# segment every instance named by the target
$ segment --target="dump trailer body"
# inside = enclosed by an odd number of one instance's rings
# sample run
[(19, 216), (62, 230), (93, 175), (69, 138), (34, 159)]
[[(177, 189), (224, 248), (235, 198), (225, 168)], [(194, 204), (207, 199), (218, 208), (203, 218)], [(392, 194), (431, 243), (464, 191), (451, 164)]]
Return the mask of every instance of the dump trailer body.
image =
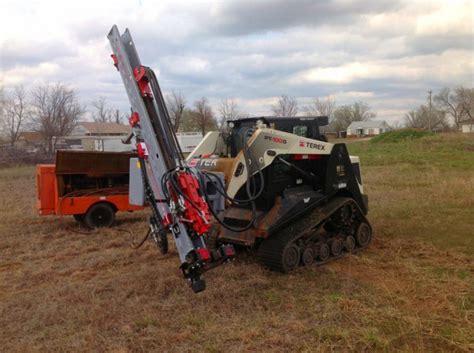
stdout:
[(140, 206), (129, 204), (129, 161), (134, 155), (133, 153), (113, 152), (69, 151), (58, 151), (56, 155), (56, 164), (41, 164), (36, 166), (37, 210), (39, 215), (74, 215), (77, 220), (83, 221), (95, 205), (101, 204), (98, 208), (103, 212), (108, 212), (107, 216), (111, 216), (110, 209), (114, 214), (118, 211), (134, 211), (144, 209)]

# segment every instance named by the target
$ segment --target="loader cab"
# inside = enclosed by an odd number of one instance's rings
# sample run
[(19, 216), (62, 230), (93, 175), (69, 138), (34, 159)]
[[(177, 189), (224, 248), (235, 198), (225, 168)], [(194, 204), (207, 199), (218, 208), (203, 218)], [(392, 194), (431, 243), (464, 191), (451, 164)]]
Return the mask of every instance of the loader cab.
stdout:
[(243, 145), (243, 141), (247, 141), (253, 134), (259, 124), (264, 124), (269, 128), (290, 133), (300, 136), (327, 142), (327, 139), (325, 135), (320, 132), (320, 127), (328, 125), (328, 116), (302, 117), (273, 117), (253, 117), (230, 121), (228, 123), (230, 130), (230, 136), (228, 144), (230, 147), (232, 157), (235, 157), (242, 149)]

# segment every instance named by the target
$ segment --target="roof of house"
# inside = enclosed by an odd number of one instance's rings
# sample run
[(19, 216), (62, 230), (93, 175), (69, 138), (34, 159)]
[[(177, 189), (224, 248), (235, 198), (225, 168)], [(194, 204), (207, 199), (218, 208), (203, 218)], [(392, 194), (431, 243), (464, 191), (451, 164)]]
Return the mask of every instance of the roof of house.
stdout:
[(120, 124), (114, 123), (109, 123), (87, 122), (80, 122), (79, 125), (85, 129), (86, 129), (88, 133), (95, 134), (127, 134), (131, 132), (131, 128), (127, 125)]
[(376, 128), (383, 127), (387, 125), (388, 125), (385, 120), (379, 120), (381, 121), (374, 120), (371, 120), (367, 121), (357, 121), (353, 122), (349, 125), (347, 129), (366, 128)]
[(31, 143), (41, 142), (43, 141), (42, 134), (39, 132), (28, 132), (24, 131), (26, 132), (21, 132), (19, 136), (19, 139)]

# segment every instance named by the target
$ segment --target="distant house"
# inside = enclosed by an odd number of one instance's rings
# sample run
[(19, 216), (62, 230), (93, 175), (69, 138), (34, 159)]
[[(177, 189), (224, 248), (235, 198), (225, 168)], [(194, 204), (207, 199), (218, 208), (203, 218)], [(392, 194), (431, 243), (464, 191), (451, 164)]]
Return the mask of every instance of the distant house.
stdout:
[(474, 120), (470, 120), (472, 121), (466, 121), (462, 123), (461, 128), (461, 132), (464, 133), (474, 133)]
[[(67, 149), (93, 151), (107, 151), (111, 152), (130, 151), (134, 150), (136, 146), (133, 137), (130, 144), (124, 144), (123, 142), (133, 130), (127, 125), (112, 123), (80, 122), (74, 129), (70, 135), (66, 136), (56, 137), (55, 142), (56, 150), (63, 149)], [(203, 137), (201, 132), (184, 132), (176, 134), (179, 143), (184, 153), (189, 153), (200, 143)]]
[(36, 152), (44, 150), (44, 140), (40, 132), (30, 132), (26, 131), (20, 133), (17, 140), (15, 144), (16, 147), (29, 152)]
[(347, 131), (347, 137), (366, 136), (371, 136), (378, 135), (384, 132), (391, 130), (391, 129), (387, 122), (383, 120), (379, 121), (359, 121), (353, 122), (348, 126)]
[(115, 123), (80, 122), (79, 122), (69, 136), (56, 137), (56, 149), (69, 149), (95, 151), (129, 151), (135, 148), (135, 144), (125, 144), (122, 142), (132, 131), (129, 126)]
[(131, 128), (127, 125), (120, 124), (114, 123), (108, 123), (86, 122), (79, 122), (75, 128), (70, 135), (73, 136), (127, 136), (131, 132)]

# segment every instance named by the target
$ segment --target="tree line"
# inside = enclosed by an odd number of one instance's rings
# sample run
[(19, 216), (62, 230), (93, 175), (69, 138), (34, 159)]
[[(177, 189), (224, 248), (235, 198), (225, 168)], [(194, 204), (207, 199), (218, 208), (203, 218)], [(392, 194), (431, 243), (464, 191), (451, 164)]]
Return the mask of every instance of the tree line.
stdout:
[[(118, 110), (110, 107), (105, 97), (99, 97), (90, 103), (89, 107), (80, 103), (75, 90), (61, 83), (39, 85), (28, 91), (22, 86), (17, 86), (7, 93), (1, 92), (1, 128), (4, 136), (13, 148), (22, 131), (32, 131), (39, 132), (42, 136), (46, 152), (54, 152), (54, 136), (68, 136), (77, 125), (80, 119), (88, 112), (95, 122), (112, 122), (119, 123), (126, 122), (127, 117)], [(243, 110), (234, 99), (224, 99), (219, 102), (215, 111), (206, 97), (200, 98), (189, 104), (183, 94), (178, 92), (173, 92), (166, 96), (166, 104), (175, 132), (182, 132), (195, 131), (203, 134), (213, 130), (225, 130), (228, 121), (248, 117), (248, 113)], [(308, 116), (328, 116), (331, 122), (330, 129), (334, 131), (344, 130), (353, 121), (365, 121), (375, 117), (368, 104), (361, 101), (346, 105), (336, 106), (335, 100), (330, 97), (312, 99), (308, 104), (299, 105), (296, 98), (283, 95), (277, 99), (276, 103), (269, 107), (272, 115), (281, 117)]]
[(55, 136), (64, 136), (70, 134), (76, 125), (78, 120), (85, 112), (85, 107), (79, 103), (75, 90), (60, 83), (50, 84), (39, 85), (28, 91), (21, 85), (14, 87), (11, 92), (5, 93), (3, 88), (1, 89), (0, 124), (4, 137), (13, 148), (22, 131), (35, 131), (40, 133), (43, 139), (44, 146), (46, 151), (51, 153), (54, 149), (53, 145)]
[[(4, 88), (0, 86), (0, 133), (10, 146), (14, 147), (22, 131), (32, 131), (37, 132), (42, 136), (44, 148), (47, 153), (53, 153), (55, 137), (70, 135), (80, 120), (89, 112), (93, 121), (101, 123), (126, 123), (128, 116), (110, 107), (105, 97), (99, 97), (91, 102), (89, 107), (80, 103), (76, 90), (61, 83), (39, 85), (27, 90), (21, 85), (13, 87), (9, 92), (5, 92)], [(175, 131), (198, 131), (204, 134), (209, 131), (218, 129), (225, 121), (239, 118), (248, 115), (239, 110), (235, 101), (230, 99), (222, 100), (218, 108), (218, 116), (216, 116), (207, 98), (203, 97), (195, 101), (189, 108), (183, 94), (174, 92), (166, 97), (167, 108)]]
[[(173, 124), (175, 131), (199, 131), (203, 133), (207, 131), (218, 129), (225, 129), (226, 122), (232, 120), (249, 117), (249, 114), (240, 108), (235, 100), (231, 99), (224, 99), (218, 104), (217, 111), (217, 115), (215, 115), (206, 97), (204, 97), (194, 102), (191, 107), (187, 107), (185, 98), (180, 94), (174, 93), (167, 97), (167, 105)], [(276, 102), (269, 107), (273, 116), (282, 117), (311, 116), (328, 116), (330, 120), (330, 128), (336, 131), (345, 130), (350, 123), (354, 121), (365, 121), (371, 119), (376, 116), (368, 104), (362, 101), (358, 101), (351, 104), (336, 106), (336, 101), (331, 97), (320, 98), (318, 97), (314, 98), (307, 104), (301, 106), (295, 97), (290, 97), (286, 95), (281, 95)]]
[[(28, 91), (20, 85), (7, 92), (0, 86), (0, 128), (3, 136), (13, 148), (22, 131), (35, 131), (41, 133), (46, 151), (50, 153), (54, 151), (54, 136), (69, 136), (80, 120), (88, 111), (95, 122), (126, 123), (127, 117), (118, 110), (110, 107), (105, 97), (99, 97), (91, 102), (89, 108), (80, 102), (74, 89), (61, 83), (37, 85)], [(473, 121), (474, 103), (474, 88), (458, 87), (454, 89), (444, 88), (434, 95), (430, 93), (428, 103), (408, 112), (404, 117), (404, 126), (431, 130), (440, 129), (446, 130), (454, 125), (457, 130), (465, 121)], [(224, 130), (228, 121), (248, 117), (248, 113), (242, 110), (235, 99), (224, 99), (219, 102), (215, 112), (206, 96), (189, 103), (181, 92), (173, 92), (166, 97), (167, 108), (175, 131), (195, 131), (203, 133), (217, 129)], [(336, 132), (345, 130), (353, 121), (365, 121), (373, 119), (376, 115), (368, 104), (362, 101), (357, 101), (351, 104), (337, 105), (333, 97), (314, 97), (306, 104), (300, 105), (295, 97), (282, 95), (269, 107), (272, 115), (282, 117), (309, 116), (328, 116), (330, 123), (327, 130)]]
[(427, 100), (427, 104), (423, 104), (415, 109), (411, 110), (404, 116), (405, 127), (417, 128), (429, 130), (447, 130), (453, 127), (458, 131), (463, 123), (470, 122), (474, 123), (473, 117), (474, 115), (474, 89), (461, 86), (453, 89), (446, 87), (441, 89), (438, 93), (433, 96), (432, 91), (428, 91), (429, 95)]

